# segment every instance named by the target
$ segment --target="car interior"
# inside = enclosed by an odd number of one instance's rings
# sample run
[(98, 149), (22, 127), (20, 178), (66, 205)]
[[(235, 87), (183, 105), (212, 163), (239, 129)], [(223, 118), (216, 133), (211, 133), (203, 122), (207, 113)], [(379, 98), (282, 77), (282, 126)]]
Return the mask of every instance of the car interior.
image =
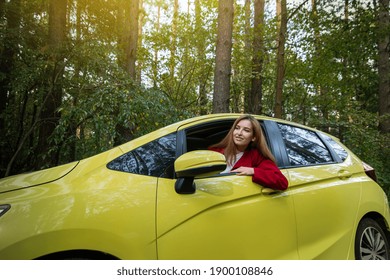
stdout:
[(221, 121), (203, 124), (189, 129), (186, 131), (187, 147), (187, 152), (195, 150), (203, 150), (208, 149), (208, 147), (221, 141), (226, 135), (230, 129), (234, 122), (234, 120), (228, 120), (224, 121)]
[[(233, 124), (235, 120), (233, 119), (231, 120), (226, 120), (207, 123), (191, 128), (186, 130), (187, 148), (187, 152), (195, 150), (204, 150), (209, 148), (210, 146), (219, 142), (226, 136)], [(260, 123), (264, 134), (265, 132), (262, 123)], [(269, 139), (266, 137), (267, 141)]]

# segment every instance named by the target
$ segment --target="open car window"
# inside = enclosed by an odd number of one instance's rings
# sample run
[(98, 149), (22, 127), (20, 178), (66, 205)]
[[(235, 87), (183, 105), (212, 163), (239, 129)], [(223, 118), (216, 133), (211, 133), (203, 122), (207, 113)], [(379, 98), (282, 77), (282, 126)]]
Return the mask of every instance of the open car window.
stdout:
[(203, 150), (207, 149), (212, 145), (217, 143), (223, 139), (226, 135), (233, 124), (235, 120), (227, 120), (225, 121), (217, 121), (206, 123), (192, 127), (187, 129), (185, 134), (186, 136), (187, 152), (195, 150)]
[[(231, 119), (229, 120), (222, 120), (210, 122), (199, 125), (186, 129), (185, 133), (186, 137), (186, 152), (197, 150), (204, 150), (213, 145), (221, 141), (227, 134), (234, 123), (235, 119)], [(265, 129), (262, 121), (260, 121), (260, 124), (266, 139), (269, 142), (267, 135), (267, 131)], [(272, 147), (268, 144), (272, 153)]]

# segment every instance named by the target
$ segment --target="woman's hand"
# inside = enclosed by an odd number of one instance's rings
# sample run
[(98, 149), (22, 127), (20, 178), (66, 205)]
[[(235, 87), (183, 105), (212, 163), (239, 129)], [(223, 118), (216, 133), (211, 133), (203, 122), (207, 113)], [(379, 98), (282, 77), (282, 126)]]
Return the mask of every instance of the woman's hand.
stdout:
[(254, 168), (248, 167), (240, 167), (238, 168), (230, 171), (236, 173), (238, 174), (236, 175), (248, 175), (250, 176), (254, 174)]

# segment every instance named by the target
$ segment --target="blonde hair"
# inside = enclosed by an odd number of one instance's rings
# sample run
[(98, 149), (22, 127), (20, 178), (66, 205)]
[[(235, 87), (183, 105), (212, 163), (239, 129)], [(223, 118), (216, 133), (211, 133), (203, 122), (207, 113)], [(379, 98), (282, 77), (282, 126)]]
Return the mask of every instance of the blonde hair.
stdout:
[(224, 154), (228, 162), (231, 164), (236, 160), (237, 149), (235, 144), (233, 140), (233, 133), (238, 123), (242, 120), (249, 120), (251, 123), (253, 132), (253, 136), (255, 140), (248, 145), (247, 149), (257, 149), (261, 155), (262, 155), (266, 158), (271, 160), (276, 163), (276, 161), (269, 148), (260, 125), (258, 121), (252, 116), (247, 114), (241, 116), (237, 118), (227, 134), (220, 142), (212, 146), (216, 148), (224, 148)]

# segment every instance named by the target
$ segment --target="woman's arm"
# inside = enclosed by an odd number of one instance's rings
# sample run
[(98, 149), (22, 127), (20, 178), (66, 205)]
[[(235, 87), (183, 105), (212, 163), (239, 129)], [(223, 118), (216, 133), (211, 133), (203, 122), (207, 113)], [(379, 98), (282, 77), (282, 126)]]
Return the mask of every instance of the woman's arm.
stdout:
[(279, 190), (283, 190), (287, 189), (288, 185), (288, 181), (277, 166), (272, 160), (264, 158), (257, 150), (251, 150), (246, 152), (242, 158), (237, 162), (232, 171), (233, 172), (237, 172), (238, 175), (252, 175), (252, 181), (265, 187), (274, 189)]
[(269, 160), (270, 159), (266, 159), (261, 162), (259, 166), (254, 167), (254, 173), (252, 177), (252, 181), (266, 187), (278, 190), (283, 190), (287, 189), (288, 185), (288, 181), (287, 179), (273, 161)]

